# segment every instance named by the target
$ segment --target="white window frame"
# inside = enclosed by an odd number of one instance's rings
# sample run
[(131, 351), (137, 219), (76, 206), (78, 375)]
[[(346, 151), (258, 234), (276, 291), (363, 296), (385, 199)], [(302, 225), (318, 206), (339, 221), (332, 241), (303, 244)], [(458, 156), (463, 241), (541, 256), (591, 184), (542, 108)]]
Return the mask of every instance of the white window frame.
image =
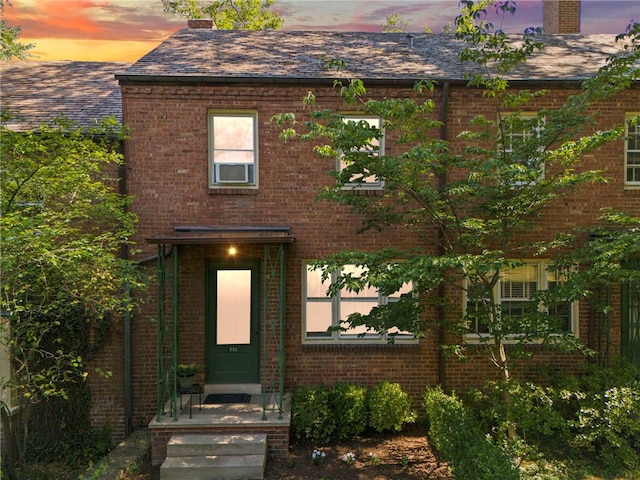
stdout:
[[(208, 112), (209, 157), (208, 166), (208, 187), (211, 189), (227, 189), (231, 188), (254, 189), (258, 188), (258, 120), (256, 111), (240, 110), (213, 110)], [(214, 129), (215, 119), (223, 117), (251, 118), (253, 122), (253, 138), (252, 149), (230, 149), (220, 148), (216, 146), (216, 140), (214, 137)], [(253, 154), (253, 163), (240, 160), (232, 164), (239, 165), (249, 165), (250, 177), (248, 182), (219, 181), (216, 176), (218, 173), (218, 166), (229, 162), (219, 163), (215, 162), (216, 153), (221, 151), (232, 152), (236, 151), (245, 153), (250, 152)]]
[[(524, 121), (538, 120), (538, 125), (531, 130), (525, 129), (515, 132), (511, 128), (509, 131), (505, 131), (502, 140), (502, 146), (504, 154), (510, 154), (514, 152), (514, 138), (521, 138), (525, 141), (534, 136), (534, 135), (539, 138), (540, 132), (544, 129), (545, 121), (545, 117), (537, 119), (538, 115), (534, 112), (523, 112), (516, 116)], [(545, 165), (542, 163), (538, 180), (543, 179), (545, 174)], [(501, 122), (503, 117), (504, 118), (514, 114), (512, 113), (506, 113), (500, 117), (499, 122)], [(529, 182), (515, 182), (516, 185), (523, 185)], [(540, 148), (537, 150), (542, 153), (544, 149)]]
[[(640, 122), (636, 123), (630, 131), (631, 120), (640, 114), (640, 113), (629, 113), (625, 115), (625, 130), (624, 153), (624, 179), (625, 187), (636, 188), (640, 188)], [(629, 164), (629, 154), (631, 153), (638, 157), (633, 164)], [(631, 137), (635, 137), (635, 148), (631, 149), (629, 139)]]
[[(536, 291), (548, 290), (551, 277), (555, 274), (548, 269), (550, 262), (543, 260), (524, 260), (522, 267), (534, 266), (536, 269)], [(579, 339), (579, 301), (572, 301), (570, 307), (571, 318), (570, 321), (570, 329), (568, 333)], [(466, 332), (464, 338), (467, 343), (483, 343), (493, 335), (489, 332), (475, 332)], [(470, 285), (469, 280), (465, 278), (463, 292), (463, 314), (466, 315), (468, 307), (467, 291)], [(493, 294), (499, 304), (502, 304), (502, 279), (494, 287)], [(531, 297), (523, 297), (519, 298), (511, 297), (507, 301), (526, 301)], [(518, 334), (513, 334), (511, 340), (507, 339), (507, 343), (516, 343)], [(541, 343), (542, 340), (531, 340), (531, 344)], [(504, 271), (505, 276), (509, 275), (510, 271)], [(541, 312), (544, 305), (540, 305)]]
[[(343, 122), (346, 123), (350, 121), (358, 122), (363, 120), (382, 131), (382, 120), (380, 117), (369, 115), (363, 115), (360, 113), (343, 113)], [(379, 179), (370, 182), (366, 181), (362, 182), (345, 183), (342, 188), (346, 190), (380, 190), (384, 187), (384, 183), (383, 179)], [(381, 139), (379, 139), (379, 149), (377, 153), (372, 153), (378, 156), (384, 155), (385, 136), (383, 130), (383, 135)], [(344, 164), (342, 152), (339, 152), (337, 160), (337, 170), (341, 173)]]
[[(399, 300), (400, 292), (396, 295), (386, 296), (381, 295), (376, 291), (375, 296), (367, 296), (361, 292), (357, 294), (353, 292), (345, 293), (349, 296), (340, 295), (330, 296), (326, 293), (326, 288), (337, 279), (337, 273), (332, 273), (331, 278), (323, 282), (324, 290), (323, 296), (309, 296), (307, 287), (308, 279), (308, 274), (311, 270), (309, 261), (304, 261), (302, 268), (302, 336), (303, 344), (388, 344), (392, 335), (394, 344), (415, 344), (419, 342), (415, 335), (408, 332), (400, 332), (397, 328), (393, 328), (381, 335), (374, 331), (370, 332), (357, 332), (351, 333), (335, 330), (323, 332), (316, 332), (316, 335), (309, 335), (307, 328), (307, 303), (322, 303), (330, 305), (330, 313), (331, 317), (328, 322), (333, 328), (341, 325), (340, 320), (346, 320), (346, 316), (341, 319), (341, 303), (346, 302), (356, 303), (359, 301), (371, 303), (373, 298), (377, 305), (383, 305)], [(316, 269), (313, 274), (320, 273)], [(411, 286), (406, 286), (409, 291)]]

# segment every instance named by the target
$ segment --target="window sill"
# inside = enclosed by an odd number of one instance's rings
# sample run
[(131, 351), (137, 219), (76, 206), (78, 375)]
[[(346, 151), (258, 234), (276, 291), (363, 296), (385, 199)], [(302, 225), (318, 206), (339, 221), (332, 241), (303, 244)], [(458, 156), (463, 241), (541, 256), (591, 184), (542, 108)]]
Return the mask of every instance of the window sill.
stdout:
[[(489, 334), (468, 334), (463, 336), (463, 342), (468, 345), (483, 345), (492, 345), (494, 337)], [(529, 345), (541, 345), (553, 343), (554, 342), (545, 342), (541, 339), (533, 339), (525, 342), (521, 342), (515, 335), (504, 339), (502, 344), (509, 345), (515, 345), (521, 343)], [(549, 337), (553, 339), (553, 336)]]
[(354, 341), (344, 340), (340, 341), (332, 340), (320, 341), (310, 340), (304, 340), (302, 346), (304, 350), (317, 351), (329, 350), (366, 349), (374, 349), (385, 350), (401, 348), (414, 348), (419, 347), (419, 339), (413, 340), (398, 340), (393, 344), (383, 341), (353, 340)]
[(383, 187), (377, 186), (366, 187), (360, 186), (346, 186), (341, 189), (342, 192), (347, 193), (354, 195), (361, 196), (375, 196), (382, 195), (384, 191)]
[(208, 194), (213, 195), (256, 195), (259, 193), (259, 189), (254, 186), (250, 187), (222, 187), (216, 188), (208, 187)]

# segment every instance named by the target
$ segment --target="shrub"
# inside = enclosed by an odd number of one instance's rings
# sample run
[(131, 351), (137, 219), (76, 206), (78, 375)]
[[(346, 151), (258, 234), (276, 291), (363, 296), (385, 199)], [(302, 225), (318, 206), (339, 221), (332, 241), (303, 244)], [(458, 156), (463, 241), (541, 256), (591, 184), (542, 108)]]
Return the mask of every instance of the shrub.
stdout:
[[(509, 424), (513, 425), (518, 436), (525, 439), (529, 442), (543, 442), (548, 445), (552, 443), (562, 445), (569, 441), (570, 437), (569, 426), (566, 419), (558, 409), (559, 404), (557, 392), (552, 388), (545, 388), (533, 383), (522, 383), (512, 380), (508, 382), (487, 382), (482, 391), (472, 389), (466, 398), (465, 404), (471, 408), (476, 416), (481, 422), (481, 428), (483, 432), (492, 432), (502, 439), (506, 438)], [(509, 398), (509, 402), (505, 403), (504, 398)]]
[(400, 431), (406, 423), (413, 423), (417, 417), (416, 412), (412, 410), (412, 401), (410, 396), (404, 392), (399, 384), (385, 381), (371, 388), (368, 396), (368, 400), (370, 415), (369, 425), (379, 432), (386, 430), (391, 430)]
[(489, 441), (482, 431), (479, 423), (476, 419), (455, 394), (447, 395), (439, 387), (425, 389), (424, 403), (430, 427), (429, 434), (431, 443), (449, 464), (457, 480), (515, 480), (520, 478), (517, 468), (513, 465), (507, 455), (497, 446)]
[(330, 406), (333, 413), (336, 427), (334, 436), (336, 441), (345, 440), (357, 436), (365, 430), (368, 424), (367, 391), (365, 387), (347, 383), (343, 383), (332, 386), (330, 394)]
[(295, 438), (321, 444), (326, 444), (331, 442), (336, 428), (335, 417), (330, 407), (330, 387), (325, 386), (302, 387), (295, 391), (292, 396), (292, 407), (291, 424), (292, 434)]
[(580, 396), (577, 391), (572, 394), (578, 398), (580, 407), (575, 419), (570, 422), (575, 434), (573, 444), (596, 454), (603, 465), (608, 468), (614, 468), (621, 463), (628, 467), (632, 467), (637, 464), (640, 451), (640, 392), (636, 389), (625, 387), (613, 387), (601, 393), (591, 392)]

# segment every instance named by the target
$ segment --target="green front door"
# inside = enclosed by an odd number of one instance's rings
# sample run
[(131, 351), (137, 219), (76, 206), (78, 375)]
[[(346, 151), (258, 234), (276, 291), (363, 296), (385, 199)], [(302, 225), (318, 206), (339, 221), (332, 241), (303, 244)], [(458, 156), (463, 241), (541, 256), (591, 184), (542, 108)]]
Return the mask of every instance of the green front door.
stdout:
[(206, 288), (206, 311), (207, 339), (206, 384), (259, 383), (259, 262), (211, 262), (207, 265)]

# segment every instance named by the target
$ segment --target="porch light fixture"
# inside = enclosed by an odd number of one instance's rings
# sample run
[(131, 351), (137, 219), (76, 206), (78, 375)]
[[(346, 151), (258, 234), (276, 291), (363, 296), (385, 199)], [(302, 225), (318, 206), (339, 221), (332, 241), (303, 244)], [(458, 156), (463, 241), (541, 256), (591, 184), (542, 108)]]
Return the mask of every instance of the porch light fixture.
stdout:
[(230, 246), (228, 249), (228, 254), (231, 256), (235, 256), (237, 253), (237, 248), (234, 246)]

